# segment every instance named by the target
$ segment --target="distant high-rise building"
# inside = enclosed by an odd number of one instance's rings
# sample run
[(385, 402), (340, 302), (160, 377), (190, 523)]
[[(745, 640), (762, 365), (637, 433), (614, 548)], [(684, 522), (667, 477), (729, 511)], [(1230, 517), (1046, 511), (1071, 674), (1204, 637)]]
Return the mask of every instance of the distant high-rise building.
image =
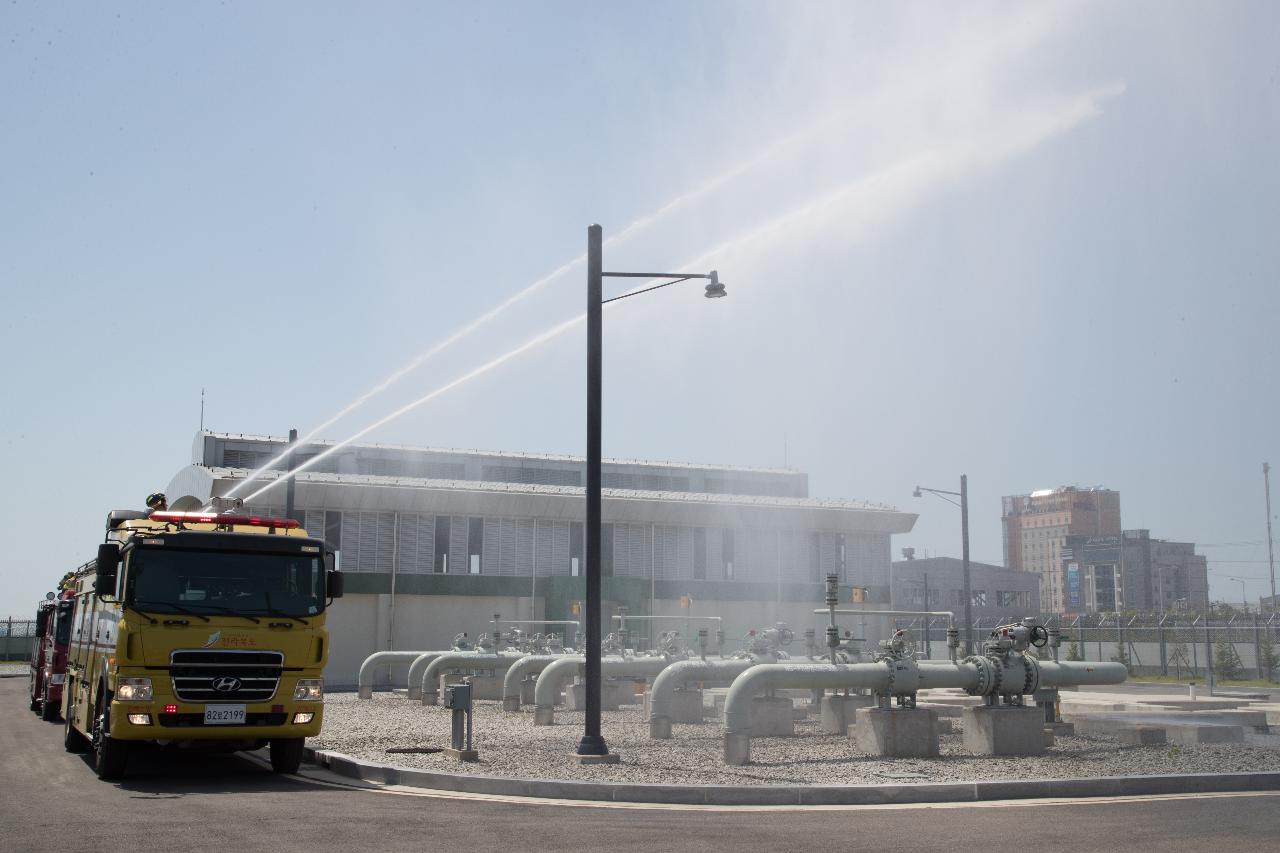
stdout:
[(1036, 572), (1040, 579), (1040, 602), (1047, 612), (1065, 612), (1067, 599), (1061, 556), (1068, 536), (1096, 537), (1117, 537), (1121, 534), (1120, 497), (1118, 492), (1100, 488), (1061, 487), (1056, 489), (1040, 490), (1026, 495), (1004, 496), (1002, 519), (1005, 564), (1011, 568)]
[(1207, 558), (1195, 553), (1195, 543), (1175, 542), (1151, 538), (1148, 530), (1124, 530), (1120, 536), (1068, 536), (1061, 552), (1061, 571), (1064, 589), (1064, 611), (1071, 613), (1090, 613), (1129, 610), (1165, 612), (1202, 611), (1208, 608)]

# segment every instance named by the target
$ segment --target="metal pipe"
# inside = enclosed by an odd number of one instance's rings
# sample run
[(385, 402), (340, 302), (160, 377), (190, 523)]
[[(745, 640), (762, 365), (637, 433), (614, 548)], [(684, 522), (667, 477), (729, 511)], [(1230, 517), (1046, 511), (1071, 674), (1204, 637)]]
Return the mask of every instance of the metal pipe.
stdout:
[(690, 682), (717, 683), (732, 683), (740, 674), (758, 663), (766, 662), (762, 659), (745, 658), (725, 660), (691, 660), (677, 661), (661, 671), (655, 679), (650, 693), (649, 708), (650, 738), (671, 739), (672, 709), (675, 691)]
[(970, 657), (958, 663), (926, 662), (898, 659), (856, 664), (757, 664), (747, 669), (732, 682), (724, 707), (725, 758), (727, 763), (745, 763), (749, 752), (751, 701), (760, 693), (778, 688), (870, 689), (884, 700), (891, 696), (913, 696), (921, 689), (960, 688), (971, 694), (990, 697), (1032, 694), (1038, 689), (1085, 684), (1117, 684), (1127, 680), (1127, 669), (1119, 663), (1039, 662), (1027, 655), (1011, 654), (999, 657), (983, 656)]
[(406, 661), (411, 662), (420, 656), (431, 652), (421, 650), (417, 651), (387, 651), (377, 652), (367, 657), (361, 665), (358, 676), (358, 698), (363, 699), (370, 699), (372, 694), (374, 674), (377, 667)]
[(408, 672), (407, 685), (407, 698), (412, 700), (421, 698), (422, 678), (423, 671), (427, 665), (441, 655), (453, 653), (454, 650), (442, 650), (423, 653), (413, 660)]
[(511, 666), (507, 668), (503, 683), (502, 702), (504, 711), (518, 711), (521, 705), (521, 684), (525, 676), (542, 672), (548, 664), (566, 657), (574, 657), (570, 654), (556, 654), (554, 655), (527, 655), (514, 662)]
[(504, 670), (522, 657), (522, 654), (487, 654), (472, 652), (454, 652), (438, 656), (427, 665), (423, 673), (421, 684), (421, 701), (423, 705), (437, 705), (439, 676), (449, 669), (486, 670)]
[[(576, 675), (584, 674), (585, 660), (581, 655), (552, 662), (540, 674), (535, 685), (535, 725), (554, 725), (554, 707), (565, 682)], [(612, 677), (655, 677), (674, 661), (670, 658), (659, 656), (642, 657), (612, 657), (601, 659), (601, 678)]]
[[(722, 618), (717, 616), (679, 616), (659, 615), (637, 616), (626, 614), (614, 614), (612, 619), (619, 622), (619, 631), (626, 631), (626, 622), (630, 620), (645, 621), (681, 621), (685, 622), (698, 621), (714, 621), (718, 629), (722, 622)], [(654, 644), (656, 639), (650, 635), (649, 642)]]
[(848, 615), (857, 615), (861, 616), (870, 615), (929, 617), (945, 616), (949, 619), (948, 628), (954, 624), (954, 614), (950, 611), (917, 611), (895, 610), (873, 610), (821, 608), (813, 610), (813, 614)]

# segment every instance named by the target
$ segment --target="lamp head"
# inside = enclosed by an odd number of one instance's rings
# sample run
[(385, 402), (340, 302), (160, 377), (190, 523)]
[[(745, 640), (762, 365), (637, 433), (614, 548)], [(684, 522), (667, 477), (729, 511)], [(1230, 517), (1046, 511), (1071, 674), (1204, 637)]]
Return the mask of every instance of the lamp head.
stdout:
[(913, 497), (918, 498), (922, 497), (922, 493), (921, 488), (917, 486), (913, 493)]
[(706, 286), (704, 294), (706, 298), (721, 298), (727, 296), (725, 285), (719, 282), (717, 271), (712, 270), (709, 275), (709, 282)]

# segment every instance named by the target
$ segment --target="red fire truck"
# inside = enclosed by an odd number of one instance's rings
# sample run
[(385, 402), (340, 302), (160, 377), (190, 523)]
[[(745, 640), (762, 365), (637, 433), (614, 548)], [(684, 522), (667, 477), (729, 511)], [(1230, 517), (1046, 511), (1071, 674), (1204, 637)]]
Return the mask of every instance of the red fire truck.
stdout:
[(30, 666), (30, 709), (47, 721), (59, 720), (67, 664), (75, 592), (70, 589), (48, 594), (48, 598), (40, 604), (37, 611), (35, 635)]

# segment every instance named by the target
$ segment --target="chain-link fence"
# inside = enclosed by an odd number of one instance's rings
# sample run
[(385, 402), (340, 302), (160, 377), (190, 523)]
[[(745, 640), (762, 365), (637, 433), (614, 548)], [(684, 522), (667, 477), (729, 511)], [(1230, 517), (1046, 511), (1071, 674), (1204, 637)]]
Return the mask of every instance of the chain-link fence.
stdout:
[(36, 630), (36, 621), (32, 619), (19, 619), (7, 618), (0, 621), (0, 661), (24, 661), (30, 658)]
[[(1280, 616), (1264, 614), (1214, 616), (1195, 614), (1105, 614), (1065, 618), (1055, 616), (1043, 617), (1042, 624), (1060, 629), (1063, 643), (1058, 656), (1063, 660), (1125, 662), (1133, 675), (1157, 675), (1191, 679), (1206, 679), (1210, 665), (1217, 679), (1257, 679), (1280, 680)], [(897, 627), (910, 628), (922, 649), (927, 646), (933, 658), (944, 656), (947, 619), (935, 618), (926, 619), (896, 619)], [(976, 652), (995, 627), (1020, 621), (1021, 617), (985, 617), (974, 621), (973, 637)], [(964, 632), (961, 626), (960, 637), (963, 646)]]

